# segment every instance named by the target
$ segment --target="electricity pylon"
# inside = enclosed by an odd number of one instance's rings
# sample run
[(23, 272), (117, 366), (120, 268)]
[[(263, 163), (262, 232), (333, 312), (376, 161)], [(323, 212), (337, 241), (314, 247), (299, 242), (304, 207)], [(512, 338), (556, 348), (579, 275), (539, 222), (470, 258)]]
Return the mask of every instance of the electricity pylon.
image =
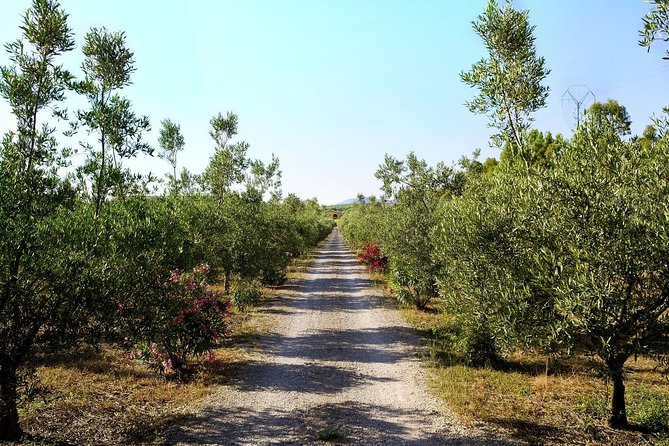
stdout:
[(575, 112), (576, 128), (577, 130), (580, 125), (580, 121), (582, 113), (583, 104), (590, 101), (595, 102), (595, 96), (588, 86), (584, 85), (571, 85), (565, 92), (562, 97), (562, 104), (574, 102), (576, 110)]

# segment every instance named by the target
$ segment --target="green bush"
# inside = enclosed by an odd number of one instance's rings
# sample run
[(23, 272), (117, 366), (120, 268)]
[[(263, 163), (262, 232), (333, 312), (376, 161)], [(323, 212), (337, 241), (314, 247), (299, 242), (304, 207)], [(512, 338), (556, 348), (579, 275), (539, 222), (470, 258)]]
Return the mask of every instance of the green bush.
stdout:
[(250, 307), (255, 305), (262, 299), (263, 295), (259, 281), (256, 280), (249, 283), (240, 283), (232, 293), (232, 302), (238, 311), (245, 311)]

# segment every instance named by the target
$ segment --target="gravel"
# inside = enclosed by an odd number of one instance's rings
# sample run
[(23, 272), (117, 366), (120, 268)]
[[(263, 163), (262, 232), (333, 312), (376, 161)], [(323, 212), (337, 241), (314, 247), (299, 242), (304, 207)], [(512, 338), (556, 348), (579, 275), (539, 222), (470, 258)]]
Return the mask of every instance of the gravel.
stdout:
[(196, 416), (186, 423), (175, 427), (169, 432), (165, 444), (196, 445), (256, 445), (279, 444), (294, 445), (339, 443), (361, 445), (510, 445), (484, 426), (470, 426), (459, 423), (445, 405), (426, 392), (426, 373), (419, 358), (420, 340), (395, 309), (373, 286), (363, 268), (358, 265), (353, 254), (345, 248), (339, 232), (336, 228), (317, 254), (313, 265), (304, 277), (285, 286), (280, 297), (267, 311), (274, 320), (274, 330), (260, 340), (261, 348), (251, 353), (252, 358), (228, 387), (208, 400)]

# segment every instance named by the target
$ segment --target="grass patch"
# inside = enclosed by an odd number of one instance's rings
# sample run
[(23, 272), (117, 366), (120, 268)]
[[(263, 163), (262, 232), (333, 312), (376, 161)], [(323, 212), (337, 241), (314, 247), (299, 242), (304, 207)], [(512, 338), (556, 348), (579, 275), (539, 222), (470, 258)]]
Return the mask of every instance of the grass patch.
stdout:
[(484, 368), (478, 369), (462, 365), (434, 366), (430, 385), (435, 393), (447, 401), (454, 411), (469, 420), (481, 420), (504, 427), (517, 436), (533, 444), (623, 445), (642, 444), (658, 444), (667, 435), (669, 384), (657, 382), (651, 385), (649, 378), (651, 362), (645, 358), (629, 365), (630, 371), (627, 384), (628, 415), (633, 428), (627, 431), (615, 431), (606, 426), (609, 410), (610, 389), (583, 364), (577, 364), (578, 358), (556, 364), (561, 370), (547, 374), (535, 369), (536, 357), (518, 356), (512, 361), (517, 362), (519, 371)]
[(546, 374), (546, 356), (519, 353), (506, 358), (494, 367), (478, 368), (464, 365), (452, 351), (449, 336), (443, 332), (450, 322), (448, 315), (435, 312), (423, 312), (403, 307), (402, 312), (406, 319), (421, 332), (426, 340), (429, 353), (426, 359), (431, 366), (430, 381), (431, 390), (445, 401), (465, 421), (484, 421), (507, 431), (513, 436), (537, 445), (656, 445), (669, 446), (669, 380), (656, 370), (654, 361), (647, 358), (628, 361), (626, 380), (627, 410), (631, 428), (625, 431), (613, 430), (607, 427), (611, 389), (596, 373), (597, 361), (585, 356), (550, 359)]
[(331, 442), (335, 442), (346, 441), (347, 435), (338, 430), (333, 428), (326, 428), (318, 432), (317, 437), (318, 441)]

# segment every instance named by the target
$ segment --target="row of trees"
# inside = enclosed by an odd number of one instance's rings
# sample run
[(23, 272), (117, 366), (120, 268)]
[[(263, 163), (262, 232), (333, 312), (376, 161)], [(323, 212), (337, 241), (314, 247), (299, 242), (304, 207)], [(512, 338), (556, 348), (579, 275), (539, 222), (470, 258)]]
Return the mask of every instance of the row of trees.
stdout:
[[(669, 342), (669, 133), (661, 120), (648, 127), (641, 137), (630, 137), (630, 119), (624, 107), (613, 101), (593, 105), (570, 140), (531, 129), (532, 113), (544, 105), (549, 90), (541, 84), (548, 72), (544, 60), (536, 55), (528, 13), (491, 1), (473, 26), (490, 54), (461, 75), (464, 82), (480, 91), (468, 106), (473, 112), (489, 114), (491, 126), (499, 130), (492, 142), (503, 149), (499, 160), (462, 159), (458, 166), (429, 166), (412, 154), (402, 161), (387, 157), (375, 175), (383, 181), (383, 199), (353, 206), (340, 221), (344, 236), (355, 248), (367, 243), (378, 244), (389, 259), (388, 278), (395, 295), (423, 309), (433, 296), (441, 296), (447, 313), (453, 317), (462, 355), (478, 364), (519, 348), (550, 354), (584, 352), (598, 356), (608, 377), (613, 383), (610, 426), (626, 426), (624, 363), (632, 356), (643, 353), (665, 359)], [(645, 43), (666, 35), (667, 2), (659, 1), (646, 19)]]
[[(153, 148), (142, 139), (149, 128), (149, 118), (137, 115), (122, 91), (134, 71), (134, 54), (126, 47), (124, 34), (93, 27), (84, 37), (82, 75), (78, 78), (59, 63), (63, 54), (75, 50), (74, 36), (67, 22), (68, 17), (55, 0), (35, 0), (21, 22), (22, 38), (6, 45), (11, 64), (0, 68), (0, 96), (8, 102), (16, 122), (16, 130), (4, 133), (0, 151), (0, 440), (20, 436), (17, 406), (33, 354), (68, 348), (82, 342), (108, 342), (134, 350), (164, 373), (179, 371), (190, 357), (207, 354), (225, 333), (229, 295), (265, 283), (280, 283), (289, 260), (325, 237), (331, 231), (333, 222), (316, 201), (302, 201), (295, 196), (281, 197), (279, 163), (275, 157), (269, 164), (248, 158), (248, 143), (231, 141), (237, 131), (237, 117), (231, 113), (216, 116), (210, 121), (214, 153), (203, 175), (194, 175), (184, 169), (177, 178), (177, 156), (186, 146), (178, 124), (164, 119), (159, 140), (161, 155), (172, 167), (162, 194), (149, 193), (155, 178), (136, 174), (124, 167), (124, 161), (139, 154), (153, 154)], [(68, 115), (64, 105), (69, 94), (86, 98), (87, 107)], [(74, 151), (64, 146), (76, 137), (87, 158), (81, 165), (72, 165)], [(225, 295), (217, 296), (207, 287), (207, 279), (223, 279)], [(63, 137), (56, 130), (69, 122)]]

